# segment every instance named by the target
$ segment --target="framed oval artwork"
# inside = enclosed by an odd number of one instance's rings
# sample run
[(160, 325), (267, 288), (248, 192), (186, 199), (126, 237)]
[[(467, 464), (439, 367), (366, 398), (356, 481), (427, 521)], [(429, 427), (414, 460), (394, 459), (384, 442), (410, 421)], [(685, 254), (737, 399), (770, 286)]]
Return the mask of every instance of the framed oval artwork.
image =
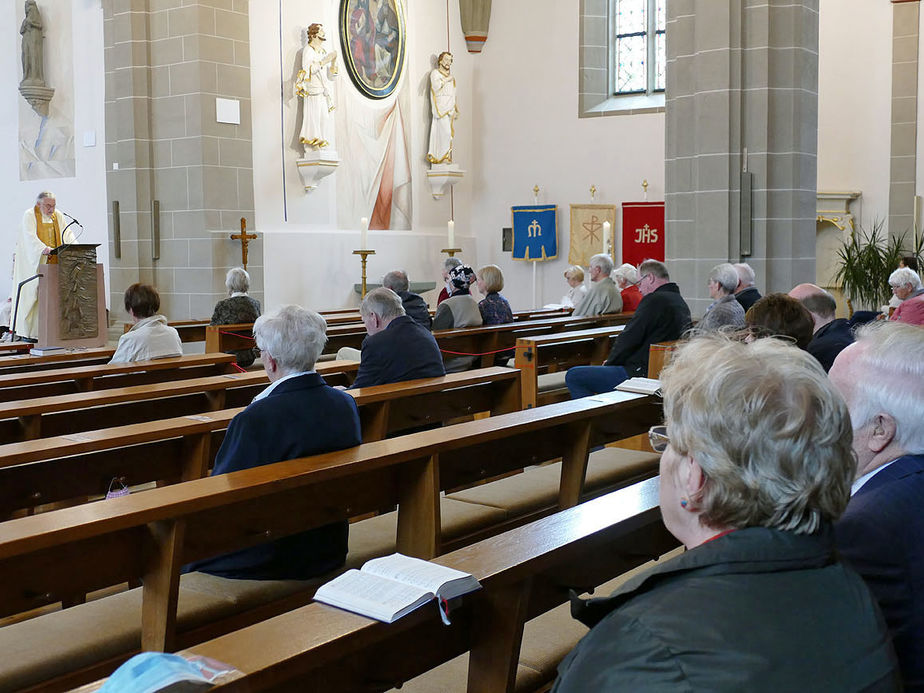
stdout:
[(367, 98), (382, 99), (393, 93), (401, 77), (405, 58), (406, 36), (406, 24), (401, 0), (340, 0), (340, 36), (343, 59), (352, 82)]

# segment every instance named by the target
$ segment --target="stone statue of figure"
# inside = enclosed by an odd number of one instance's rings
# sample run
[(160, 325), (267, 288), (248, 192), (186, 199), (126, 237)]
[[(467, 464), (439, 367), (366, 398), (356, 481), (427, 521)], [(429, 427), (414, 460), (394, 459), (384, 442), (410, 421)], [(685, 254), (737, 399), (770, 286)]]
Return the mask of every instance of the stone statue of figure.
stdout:
[(459, 112), (456, 102), (456, 85), (454, 77), (450, 73), (453, 57), (447, 50), (438, 56), (437, 66), (430, 74), (430, 90), (432, 119), (427, 160), (432, 164), (447, 164), (452, 163), (454, 124)]
[(334, 136), (333, 111), (335, 107), (333, 95), (333, 80), (338, 73), (337, 62), (337, 51), (327, 51), (323, 46), (326, 37), (323, 26), (318, 23), (312, 23), (307, 29), (308, 41), (303, 51), (302, 68), (299, 72), (295, 84), (295, 94), (303, 99), (304, 105), (300, 141), (306, 150), (333, 147)]
[(22, 37), (22, 60), (23, 74), (22, 85), (44, 86), (43, 43), (43, 27), (41, 15), (35, 0), (25, 0), (25, 16), (21, 26), (20, 33)]

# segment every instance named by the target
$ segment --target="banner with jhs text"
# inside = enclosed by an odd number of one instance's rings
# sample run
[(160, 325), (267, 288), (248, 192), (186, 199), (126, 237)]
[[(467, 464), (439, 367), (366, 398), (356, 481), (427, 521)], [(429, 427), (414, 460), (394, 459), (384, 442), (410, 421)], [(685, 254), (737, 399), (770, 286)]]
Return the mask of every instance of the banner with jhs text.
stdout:
[(664, 226), (665, 212), (664, 202), (623, 202), (622, 239), (622, 261), (637, 266), (646, 259), (665, 260), (665, 237)]

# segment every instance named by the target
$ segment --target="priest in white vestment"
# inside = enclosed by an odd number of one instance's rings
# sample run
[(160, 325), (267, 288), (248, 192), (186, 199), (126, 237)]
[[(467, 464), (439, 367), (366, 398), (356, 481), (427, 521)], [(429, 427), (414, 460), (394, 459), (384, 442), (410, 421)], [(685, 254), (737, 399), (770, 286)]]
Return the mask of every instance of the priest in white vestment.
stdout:
[[(14, 312), (18, 284), (39, 272), (40, 267), (45, 264), (57, 264), (57, 256), (48, 254), (52, 249), (65, 243), (73, 243), (76, 238), (72, 231), (64, 229), (67, 225), (61, 212), (55, 210), (56, 200), (52, 192), (43, 192), (38, 195), (35, 206), (26, 210), (23, 215), (20, 234), (16, 245), (13, 263), (13, 281), (11, 292)], [(38, 279), (24, 285), (21, 294), (14, 329), (17, 335), (31, 339), (37, 339), (39, 322), (38, 306)]]
[(453, 59), (449, 52), (442, 52), (438, 58), (438, 67), (430, 73), (431, 108), (432, 118), (427, 160), (432, 164), (451, 164), (454, 133), (454, 121), (458, 115), (458, 109), (456, 103), (456, 82), (450, 71)]
[(334, 127), (332, 113), (335, 107), (332, 79), (338, 74), (336, 51), (327, 51), (323, 46), (326, 37), (322, 24), (314, 23), (308, 27), (308, 42), (303, 51), (302, 66), (295, 83), (295, 94), (303, 99), (303, 115), (300, 141), (305, 148), (306, 154), (309, 149), (332, 148), (334, 140), (333, 131)]

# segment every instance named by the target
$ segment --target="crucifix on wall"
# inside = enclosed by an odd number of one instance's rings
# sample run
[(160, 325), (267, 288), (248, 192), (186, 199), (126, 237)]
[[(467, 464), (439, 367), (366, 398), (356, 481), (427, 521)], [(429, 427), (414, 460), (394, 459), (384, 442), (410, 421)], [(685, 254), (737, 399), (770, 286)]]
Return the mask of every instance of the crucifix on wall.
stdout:
[(241, 244), (242, 262), (243, 269), (247, 270), (248, 254), (248, 245), (250, 241), (257, 238), (257, 234), (248, 234), (246, 231), (246, 220), (243, 216), (240, 220), (240, 226), (241, 230), (239, 234), (233, 234), (229, 237), (233, 240), (240, 240)]

